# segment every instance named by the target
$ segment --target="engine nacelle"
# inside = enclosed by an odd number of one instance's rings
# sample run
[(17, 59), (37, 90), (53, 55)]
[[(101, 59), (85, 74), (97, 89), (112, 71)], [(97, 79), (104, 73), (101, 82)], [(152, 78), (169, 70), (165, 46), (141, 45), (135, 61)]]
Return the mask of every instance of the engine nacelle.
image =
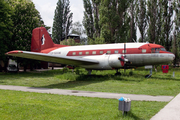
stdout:
[(82, 67), (89, 69), (106, 70), (104, 69), (109, 70), (110, 70), (114, 68), (120, 68), (124, 66), (124, 61), (119, 60), (119, 58), (125, 59), (124, 58), (121, 54), (110, 54), (112, 55), (106, 54), (102, 54), (104, 55), (92, 56), (87, 56), (83, 58), (92, 59), (99, 61), (99, 64), (91, 65), (83, 65)]
[(124, 61), (120, 61), (119, 58), (124, 59), (124, 58), (121, 54), (117, 55), (115, 54), (113, 55), (109, 55), (109, 65), (113, 68), (119, 68), (124, 66)]

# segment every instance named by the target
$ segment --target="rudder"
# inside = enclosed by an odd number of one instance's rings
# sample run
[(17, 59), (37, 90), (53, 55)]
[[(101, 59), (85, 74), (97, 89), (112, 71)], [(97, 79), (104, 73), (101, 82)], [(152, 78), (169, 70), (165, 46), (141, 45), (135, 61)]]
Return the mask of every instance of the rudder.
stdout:
[(54, 45), (54, 44), (50, 36), (45, 27), (39, 27), (34, 29), (33, 29), (32, 33), (31, 44), (31, 51), (34, 52), (40, 52), (42, 50), (53, 47)]

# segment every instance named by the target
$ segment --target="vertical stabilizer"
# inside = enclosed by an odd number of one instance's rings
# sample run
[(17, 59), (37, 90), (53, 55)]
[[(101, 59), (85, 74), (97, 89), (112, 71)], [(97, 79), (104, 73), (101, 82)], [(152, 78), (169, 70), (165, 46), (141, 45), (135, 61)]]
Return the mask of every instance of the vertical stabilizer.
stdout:
[(35, 28), (32, 33), (31, 46), (31, 51), (36, 52), (40, 52), (42, 50), (50, 48), (54, 46), (54, 44), (49, 34), (46, 29), (47, 28), (41, 27), (37, 28)]

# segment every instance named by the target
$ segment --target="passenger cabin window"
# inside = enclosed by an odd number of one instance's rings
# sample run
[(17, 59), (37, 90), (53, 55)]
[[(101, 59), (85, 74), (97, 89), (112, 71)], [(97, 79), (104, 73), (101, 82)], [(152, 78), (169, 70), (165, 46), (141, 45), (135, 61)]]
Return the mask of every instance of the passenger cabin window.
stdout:
[(127, 51), (125, 50), (123, 50), (122, 53), (127, 53)]
[(73, 52), (72, 55), (76, 55), (76, 52)]
[(96, 51), (93, 51), (92, 54), (96, 54)]
[(117, 53), (120, 51), (116, 50), (114, 52), (115, 54), (119, 54)]
[(79, 52), (79, 55), (82, 55), (82, 52)]
[(84, 53), (87, 55), (89, 55), (89, 52)]
[(146, 49), (142, 49), (142, 53), (146, 53)]
[(103, 51), (100, 51), (100, 54), (103, 54)]
[(110, 52), (112, 51), (107, 51), (108, 54), (112, 53)]

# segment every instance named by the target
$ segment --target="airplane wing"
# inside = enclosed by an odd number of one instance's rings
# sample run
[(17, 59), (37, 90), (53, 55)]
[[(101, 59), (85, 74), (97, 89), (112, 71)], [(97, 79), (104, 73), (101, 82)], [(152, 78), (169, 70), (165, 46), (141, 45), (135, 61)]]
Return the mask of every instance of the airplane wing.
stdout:
[(97, 64), (100, 62), (96, 60), (82, 58), (74, 57), (60, 56), (41, 53), (33, 52), (24, 51), (16, 50), (15, 51), (11, 51), (7, 53), (6, 54), (6, 55), (20, 57), (25, 58), (38, 60), (50, 62), (59, 63), (69, 65), (79, 66), (80, 65), (90, 65)]

